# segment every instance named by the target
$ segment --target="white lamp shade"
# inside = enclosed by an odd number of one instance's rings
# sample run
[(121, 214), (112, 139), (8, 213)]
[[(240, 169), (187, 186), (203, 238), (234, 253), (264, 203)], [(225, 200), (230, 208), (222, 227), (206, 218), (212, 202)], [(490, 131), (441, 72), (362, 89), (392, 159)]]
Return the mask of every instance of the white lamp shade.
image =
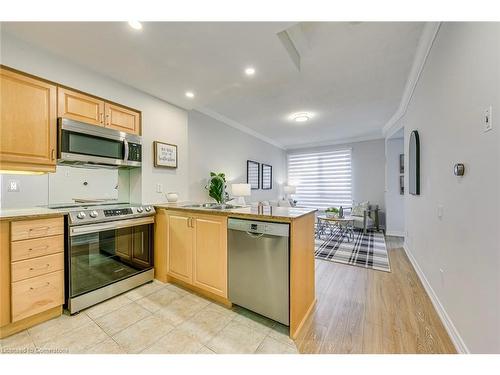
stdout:
[(296, 187), (291, 185), (285, 185), (284, 188), (284, 192), (287, 194), (295, 194), (296, 192)]
[(232, 184), (231, 188), (232, 192), (233, 195), (238, 197), (249, 196), (251, 195), (251, 185), (249, 184), (244, 184), (240, 183), (238, 184)]

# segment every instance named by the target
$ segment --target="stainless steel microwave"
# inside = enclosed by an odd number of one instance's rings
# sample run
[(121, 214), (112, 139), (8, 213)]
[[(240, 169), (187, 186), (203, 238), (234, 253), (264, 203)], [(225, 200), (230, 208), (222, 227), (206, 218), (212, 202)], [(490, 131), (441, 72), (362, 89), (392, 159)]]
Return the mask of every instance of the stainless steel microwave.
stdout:
[(112, 129), (83, 123), (65, 118), (58, 118), (58, 164), (83, 165), (99, 165), (115, 167), (140, 167), (142, 160), (142, 144), (141, 137)]

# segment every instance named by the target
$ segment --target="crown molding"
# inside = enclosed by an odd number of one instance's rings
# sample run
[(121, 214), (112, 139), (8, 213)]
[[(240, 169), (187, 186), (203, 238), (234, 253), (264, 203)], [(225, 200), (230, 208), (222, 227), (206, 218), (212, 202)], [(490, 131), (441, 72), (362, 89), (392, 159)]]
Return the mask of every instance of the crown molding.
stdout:
[(379, 133), (375, 133), (377, 134), (372, 134), (358, 137), (346, 138), (331, 140), (310, 143), (300, 144), (287, 146), (285, 150), (292, 150), (308, 148), (322, 147), (347, 144), (360, 142), (369, 141), (373, 140), (384, 139), (383, 134)]
[(419, 40), (413, 64), (398, 108), (394, 114), (384, 126), (382, 131), (385, 136), (392, 134), (399, 129), (402, 125), (399, 121), (406, 113), (409, 104), (412, 98), (416, 86), (419, 80), (429, 54), (442, 22), (427, 22), (425, 25)]
[(192, 109), (203, 114), (221, 122), (229, 126), (239, 130), (263, 141), (281, 149), (285, 150), (285, 146), (277, 142), (272, 139), (257, 132), (237, 122), (222, 115), (217, 112), (211, 110), (204, 107), (194, 108)]

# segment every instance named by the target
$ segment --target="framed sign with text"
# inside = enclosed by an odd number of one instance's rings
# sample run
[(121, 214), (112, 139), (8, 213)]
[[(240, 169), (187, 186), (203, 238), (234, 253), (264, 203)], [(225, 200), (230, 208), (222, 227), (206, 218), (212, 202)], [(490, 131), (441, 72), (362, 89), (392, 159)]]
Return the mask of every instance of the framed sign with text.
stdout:
[(154, 167), (174, 168), (178, 167), (177, 149), (177, 145), (170, 144), (157, 141), (154, 141)]

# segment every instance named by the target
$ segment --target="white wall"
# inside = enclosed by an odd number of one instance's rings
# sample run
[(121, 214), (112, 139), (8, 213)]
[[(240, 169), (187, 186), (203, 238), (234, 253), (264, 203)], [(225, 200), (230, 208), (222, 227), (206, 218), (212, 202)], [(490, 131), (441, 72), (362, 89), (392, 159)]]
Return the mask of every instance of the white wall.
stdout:
[[(377, 139), (375, 140), (312, 148), (297, 149), (289, 150), (289, 154), (302, 151), (315, 151), (332, 150), (350, 147), (352, 150), (352, 182), (353, 186), (352, 197), (355, 202), (359, 202), (368, 200), (371, 204), (378, 204), (382, 211), (385, 209), (384, 189), (385, 187), (385, 143), (384, 139)], [(381, 218), (383, 222), (383, 214)]]
[(218, 172), (224, 172), (229, 186), (231, 182), (240, 183), (246, 183), (246, 161), (250, 160), (273, 165), (273, 190), (252, 190), (252, 196), (245, 198), (247, 202), (271, 199), (277, 199), (282, 196), (282, 185), (285, 181), (285, 151), (281, 149), (218, 121), (197, 111), (189, 111), (189, 143), (190, 157), (189, 190), (191, 199), (197, 201), (206, 201), (209, 197), (204, 187), (211, 171)]
[[(405, 216), (407, 236), (405, 245), (434, 296), (442, 307), (453, 337), (462, 349), (477, 353), (500, 353), (500, 188), (500, 139), (499, 135), (500, 121), (500, 23), (443, 23), (439, 31), (404, 119), (406, 140), (412, 130), (419, 130), (421, 146), (421, 196), (406, 195)], [(491, 104), (493, 108), (493, 130), (484, 134), (482, 127), (483, 113)], [(464, 163), (466, 168), (465, 177), (454, 177), (453, 166), (458, 162)], [(439, 205), (444, 206), (441, 220), (437, 215)]]
[[(5, 65), (93, 94), (97, 96), (135, 108), (142, 111), (143, 141), (143, 160), (142, 175), (136, 171), (130, 173), (131, 185), (131, 200), (147, 203), (153, 203), (165, 201), (164, 195), (156, 192), (156, 184), (161, 182), (165, 191), (175, 190), (180, 193), (181, 198), (188, 199), (188, 164), (187, 115), (186, 111), (131, 87), (110, 79), (69, 62), (59, 57), (41, 50), (3, 32), (2, 31), (0, 62)], [(23, 176), (24, 193), (13, 193), (24, 206), (29, 206), (48, 203), (47, 184), (47, 176)], [(154, 140), (177, 144), (179, 153), (179, 167), (173, 170), (165, 169), (157, 169), (153, 167), (153, 153), (152, 144)], [(2, 179), (2, 192), (4, 191), (7, 177)], [(2, 194), (2, 199), (5, 205), (5, 195)]]
[(386, 217), (386, 233), (389, 235), (404, 236), (405, 225), (404, 222), (404, 195), (400, 195), (400, 154), (404, 153), (404, 138), (386, 139), (386, 188), (385, 195)]

